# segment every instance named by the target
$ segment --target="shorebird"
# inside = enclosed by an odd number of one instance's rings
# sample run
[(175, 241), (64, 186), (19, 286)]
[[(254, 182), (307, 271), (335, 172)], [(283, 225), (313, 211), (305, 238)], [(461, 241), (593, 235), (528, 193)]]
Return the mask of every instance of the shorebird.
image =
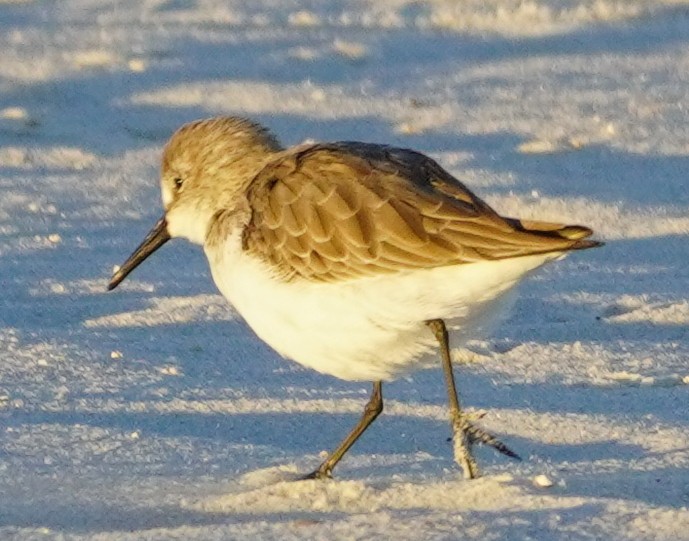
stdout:
[(518, 281), (547, 262), (563, 257), (566, 252), (599, 246), (588, 227), (504, 218), (430, 158), (413, 150), (359, 142), (315, 143), (283, 149), (267, 129), (245, 118), (221, 117), (190, 122), (175, 132), (165, 147), (162, 160), (161, 185), (164, 215), (112, 278), (107, 289), (112, 290), (147, 257), (174, 236), (203, 246), (217, 287), (258, 336), (283, 357), (341, 379), (373, 382), (372, 394), (357, 425), (319, 467), (304, 478), (328, 478), (345, 453), (383, 410), (382, 383), (413, 370), (438, 364), (437, 348), (447, 388), (454, 457), (468, 479), (480, 474), (471, 447), (481, 442), (512, 458), (519, 458), (509, 447), (473, 423), (461, 407), (456, 389), (449, 344), (459, 345), (487, 330), (509, 306)]

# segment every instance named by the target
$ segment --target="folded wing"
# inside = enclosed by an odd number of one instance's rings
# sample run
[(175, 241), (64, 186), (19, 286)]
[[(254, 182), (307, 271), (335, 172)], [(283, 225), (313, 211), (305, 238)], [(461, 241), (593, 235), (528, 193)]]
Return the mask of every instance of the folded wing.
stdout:
[(311, 146), (289, 151), (267, 165), (252, 182), (248, 192), (251, 219), (243, 234), (244, 249), (272, 264), (287, 279), (299, 278), (317, 281), (336, 281), (423, 268), (453, 265), (593, 247), (601, 243), (585, 239), (593, 233), (587, 227), (524, 221), (501, 217), (434, 161), (418, 152), (379, 145), (344, 142)]

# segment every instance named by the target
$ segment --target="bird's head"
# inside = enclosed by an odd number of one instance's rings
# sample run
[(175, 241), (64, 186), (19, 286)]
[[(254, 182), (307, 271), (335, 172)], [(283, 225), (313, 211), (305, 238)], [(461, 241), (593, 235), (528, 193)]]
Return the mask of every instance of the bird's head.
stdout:
[(239, 203), (248, 185), (265, 164), (280, 147), (274, 137), (263, 127), (248, 120), (234, 117), (219, 117), (188, 123), (175, 132), (166, 145), (163, 153), (160, 182), (164, 214), (151, 230), (143, 241), (113, 276), (108, 286), (109, 290), (116, 288), (131, 271), (171, 238), (182, 237), (198, 244), (204, 244), (209, 225), (218, 211), (233, 208)]

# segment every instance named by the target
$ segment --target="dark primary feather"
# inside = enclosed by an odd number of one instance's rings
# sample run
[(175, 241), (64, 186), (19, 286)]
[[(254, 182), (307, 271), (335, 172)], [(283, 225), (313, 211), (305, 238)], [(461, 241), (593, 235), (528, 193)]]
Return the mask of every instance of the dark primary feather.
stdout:
[(501, 217), (432, 159), (414, 151), (379, 145), (351, 142), (319, 144), (287, 151), (268, 164), (251, 183), (247, 194), (252, 214), (243, 236), (244, 248), (279, 269), (284, 277), (323, 281), (334, 281), (408, 270), (453, 265), (593, 247), (601, 243), (584, 239), (593, 232), (582, 226), (526, 221)]

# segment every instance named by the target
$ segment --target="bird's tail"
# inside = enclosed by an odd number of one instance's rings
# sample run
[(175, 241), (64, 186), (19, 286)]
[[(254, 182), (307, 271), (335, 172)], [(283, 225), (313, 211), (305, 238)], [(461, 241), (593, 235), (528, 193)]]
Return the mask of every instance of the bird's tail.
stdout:
[(577, 250), (598, 247), (604, 245), (604, 243), (596, 240), (587, 239), (593, 234), (593, 230), (587, 227), (578, 225), (567, 225), (563, 224), (510, 218), (504, 218), (515, 230), (520, 231), (534, 235), (544, 240), (552, 239), (552, 250)]

